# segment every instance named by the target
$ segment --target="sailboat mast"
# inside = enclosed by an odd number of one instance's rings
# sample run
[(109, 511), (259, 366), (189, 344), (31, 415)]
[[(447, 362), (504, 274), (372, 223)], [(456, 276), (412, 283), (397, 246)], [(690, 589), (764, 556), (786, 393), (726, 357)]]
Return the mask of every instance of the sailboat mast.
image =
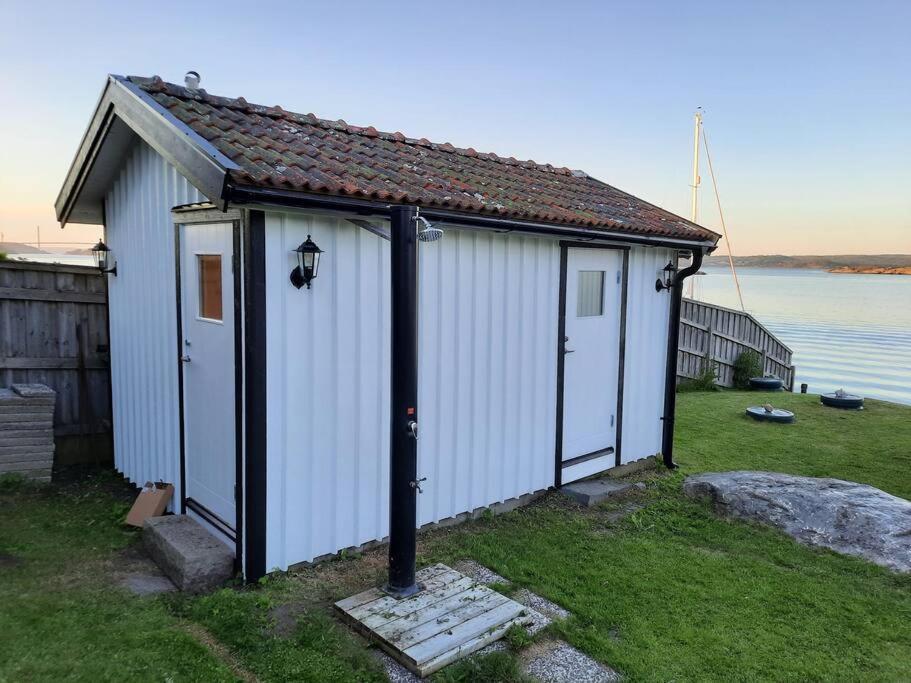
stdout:
[(700, 183), (699, 170), (699, 151), (700, 129), (702, 122), (702, 115), (701, 108), (698, 108), (694, 117), (694, 136), (693, 159), (692, 205), (691, 220), (695, 223), (698, 217), (698, 188)]
[[(691, 220), (696, 224), (698, 215), (698, 190), (701, 180), (699, 174), (699, 145), (702, 120), (702, 113), (701, 108), (697, 108), (694, 118), (694, 136), (693, 159), (692, 201)], [(696, 294), (696, 277), (690, 277), (687, 283), (687, 297), (693, 299)]]

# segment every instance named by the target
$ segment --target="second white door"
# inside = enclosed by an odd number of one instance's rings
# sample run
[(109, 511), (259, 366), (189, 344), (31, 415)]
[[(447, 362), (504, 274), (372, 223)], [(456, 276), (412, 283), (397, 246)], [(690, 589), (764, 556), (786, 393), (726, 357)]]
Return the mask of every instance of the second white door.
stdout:
[(623, 252), (619, 250), (591, 248), (568, 248), (567, 256), (565, 312), (562, 467), (562, 482), (566, 483), (607, 469), (614, 464), (617, 428), (621, 299)]

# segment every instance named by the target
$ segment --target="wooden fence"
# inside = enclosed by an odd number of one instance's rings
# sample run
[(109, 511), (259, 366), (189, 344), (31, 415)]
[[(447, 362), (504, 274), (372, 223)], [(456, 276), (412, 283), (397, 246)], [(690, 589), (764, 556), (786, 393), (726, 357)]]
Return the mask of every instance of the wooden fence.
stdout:
[(678, 380), (696, 377), (707, 360), (715, 364), (717, 376), (716, 383), (722, 386), (733, 387), (734, 362), (743, 351), (753, 350), (761, 356), (764, 373), (776, 376), (783, 380), (789, 390), (793, 389), (794, 367), (791, 363), (792, 350), (780, 341), (750, 314), (699, 301), (684, 299), (682, 304), (677, 367)]
[(111, 453), (110, 439), (111, 418), (107, 312), (105, 282), (94, 267), (0, 261), (0, 387), (15, 383), (43, 383), (55, 390), (57, 395), (54, 419), (54, 429), (58, 463), (109, 460)]

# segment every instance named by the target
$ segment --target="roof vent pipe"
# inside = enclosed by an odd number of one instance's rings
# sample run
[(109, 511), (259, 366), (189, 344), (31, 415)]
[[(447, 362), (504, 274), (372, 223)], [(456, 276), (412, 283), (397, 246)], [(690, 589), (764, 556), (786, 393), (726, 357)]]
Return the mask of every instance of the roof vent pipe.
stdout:
[(200, 82), (200, 76), (198, 72), (190, 70), (185, 75), (185, 86), (191, 90), (195, 90), (199, 88)]

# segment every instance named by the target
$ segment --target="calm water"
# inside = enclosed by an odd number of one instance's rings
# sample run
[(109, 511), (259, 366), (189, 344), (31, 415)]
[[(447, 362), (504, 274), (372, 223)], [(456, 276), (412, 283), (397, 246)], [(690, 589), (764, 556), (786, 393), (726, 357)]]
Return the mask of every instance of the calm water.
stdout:
[[(812, 394), (840, 389), (870, 397), (911, 404), (911, 276), (831, 274), (823, 271), (786, 269), (742, 268), (738, 270), (746, 309), (794, 351), (793, 361), (797, 368), (796, 387), (805, 382)], [(739, 310), (735, 287), (729, 270), (707, 266), (697, 285), (697, 298)]]
[(57, 263), (67, 265), (79, 265), (94, 266), (94, 261), (93, 256), (89, 255), (44, 254), (10, 254), (9, 259), (43, 263)]

